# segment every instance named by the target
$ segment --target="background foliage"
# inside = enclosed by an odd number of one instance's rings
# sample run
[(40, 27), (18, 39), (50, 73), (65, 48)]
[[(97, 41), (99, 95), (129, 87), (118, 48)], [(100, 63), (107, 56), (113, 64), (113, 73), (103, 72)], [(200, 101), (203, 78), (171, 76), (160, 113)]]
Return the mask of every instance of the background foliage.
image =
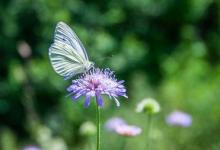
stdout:
[[(116, 72), (117, 78), (125, 80), (128, 91), (129, 100), (121, 99), (121, 107), (117, 109), (112, 101), (105, 100), (105, 107), (102, 112), (102, 118), (104, 123), (109, 117), (118, 116), (125, 118), (129, 123), (144, 127), (146, 123), (146, 117), (135, 113), (134, 109), (137, 102), (146, 97), (155, 97), (160, 103), (163, 111), (154, 118), (152, 149), (163, 150), (199, 150), (203, 149), (216, 150), (220, 149), (220, 111), (219, 107), (220, 87), (220, 1), (216, 0), (104, 0), (25, 0), (0, 0), (0, 118), (0, 149), (7, 150), (20, 149), (27, 144), (35, 144), (49, 150), (82, 149), (90, 140), (95, 144), (95, 138), (87, 139), (79, 134), (79, 127), (83, 122), (88, 120), (95, 122), (94, 104), (87, 109), (83, 109), (82, 100), (78, 103), (73, 103), (69, 98), (65, 98), (66, 88), (71, 81), (65, 81), (53, 71), (48, 58), (48, 48), (51, 44), (55, 26), (58, 21), (64, 21), (74, 29), (87, 49), (90, 59), (98, 66), (102, 68), (108, 67)], [(144, 149), (145, 141), (144, 133), (138, 137), (126, 139), (113, 134), (102, 131), (102, 148), (108, 150), (111, 143), (110, 149), (119, 149), (122, 142), (126, 140), (127, 150)], [(172, 110), (181, 110), (193, 115), (193, 124), (190, 128), (172, 127), (165, 124), (165, 118)]]

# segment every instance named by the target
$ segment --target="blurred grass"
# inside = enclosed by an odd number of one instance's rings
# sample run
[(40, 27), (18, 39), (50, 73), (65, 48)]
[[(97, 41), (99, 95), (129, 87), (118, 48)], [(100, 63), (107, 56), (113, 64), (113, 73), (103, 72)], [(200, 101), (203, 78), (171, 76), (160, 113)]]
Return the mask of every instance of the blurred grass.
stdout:
[[(219, 107), (220, 87), (220, 65), (219, 61), (220, 55), (220, 2), (216, 0), (181, 0), (177, 1), (171, 0), (124, 0), (120, 1), (112, 0), (107, 1), (53, 0), (0, 0), (0, 92), (0, 149), (7, 150), (13, 150), (20, 149), (26, 145), (33, 144), (38, 145), (47, 150), (54, 149), (62, 150), (69, 149), (82, 149), (90, 141), (79, 134), (79, 127), (85, 121), (89, 120), (95, 122), (95, 112), (94, 103), (87, 109), (83, 109), (82, 98), (79, 103), (73, 103), (69, 98), (65, 98), (66, 88), (70, 81), (65, 81), (53, 71), (48, 58), (48, 48), (52, 41), (54, 29), (57, 22), (62, 20), (71, 26), (79, 36), (86, 48), (90, 59), (98, 66), (104, 68), (109, 67), (116, 72), (117, 78), (124, 79), (128, 90), (129, 100), (121, 99), (121, 108), (116, 108), (113, 101), (105, 100), (105, 107), (102, 112), (102, 118), (103, 124), (109, 117), (116, 116), (122, 117), (130, 123), (145, 128), (146, 118), (134, 112), (136, 103), (146, 97), (155, 97), (160, 103), (163, 111), (154, 118), (154, 122), (152, 140), (153, 140), (152, 149), (162, 150), (166, 149), (173, 150), (199, 150), (203, 149), (218, 150), (220, 146), (219, 138), (220, 132), (220, 111)], [(102, 136), (102, 146), (104, 150), (113, 149), (118, 149), (125, 139), (127, 149), (144, 149), (145, 141), (144, 133), (139, 137), (123, 139), (114, 134), (103, 131)], [(192, 115), (193, 123), (191, 127), (185, 128), (167, 126), (164, 120), (166, 115), (176, 109), (182, 110)], [(29, 47), (30, 52), (29, 56), (22, 55), (19, 49), (24, 52), (28, 52), (21, 49), (20, 43), (26, 44), (26, 51)], [(92, 143), (95, 143), (95, 138), (92, 138)]]

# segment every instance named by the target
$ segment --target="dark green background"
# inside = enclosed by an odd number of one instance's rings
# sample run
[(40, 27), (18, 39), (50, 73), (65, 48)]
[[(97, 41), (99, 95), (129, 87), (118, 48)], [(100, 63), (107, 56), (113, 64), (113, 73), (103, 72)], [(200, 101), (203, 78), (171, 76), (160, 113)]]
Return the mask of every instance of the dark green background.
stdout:
[[(156, 98), (161, 105), (161, 113), (155, 116), (152, 134), (152, 150), (220, 150), (220, 144), (220, 55), (220, 1), (216, 0), (95, 0), (65, 0), (0, 0), (0, 7), (0, 141), (1, 150), (16, 150), (28, 144), (36, 144), (47, 150), (55, 148), (45, 148), (45, 145), (59, 147), (55, 144), (65, 145), (68, 149), (81, 150), (89, 141), (95, 144), (95, 135), (91, 141), (79, 134), (79, 127), (85, 121), (91, 121), (95, 123), (95, 110), (94, 103), (87, 109), (83, 109), (83, 98), (76, 103), (72, 102), (70, 98), (65, 98), (67, 87), (72, 81), (65, 81), (53, 71), (48, 58), (48, 49), (53, 39), (53, 32), (58, 21), (63, 21), (70, 25), (78, 35), (86, 48), (91, 61), (95, 62), (96, 66), (102, 68), (110, 68), (114, 70), (118, 79), (124, 79), (128, 92), (128, 100), (121, 98), (121, 107), (117, 109), (114, 103), (106, 98), (102, 116), (103, 123), (112, 116), (120, 116), (130, 123), (145, 128), (147, 116), (135, 113), (135, 107), (138, 101), (146, 97)], [(145, 129), (141, 136), (130, 138), (125, 138), (106, 132), (103, 127), (102, 138), (102, 150), (119, 149), (125, 139), (128, 150), (143, 150), (146, 142)], [(165, 124), (165, 117), (174, 110), (182, 110), (192, 115), (193, 123), (189, 128), (171, 127)], [(18, 54), (18, 50), (22, 43), (32, 51), (30, 58), (25, 58)]]

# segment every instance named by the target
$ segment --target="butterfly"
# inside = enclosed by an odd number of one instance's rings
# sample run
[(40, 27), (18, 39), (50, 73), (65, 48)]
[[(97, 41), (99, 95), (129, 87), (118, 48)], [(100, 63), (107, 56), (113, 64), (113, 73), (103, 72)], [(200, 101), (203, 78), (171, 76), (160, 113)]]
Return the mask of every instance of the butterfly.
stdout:
[(94, 66), (93, 62), (89, 61), (86, 50), (74, 31), (66, 24), (63, 22), (58, 22), (56, 26), (54, 36), (54, 40), (49, 49), (49, 55), (50, 61), (55, 72), (64, 77), (64, 79), (69, 79), (78, 74), (84, 73)]

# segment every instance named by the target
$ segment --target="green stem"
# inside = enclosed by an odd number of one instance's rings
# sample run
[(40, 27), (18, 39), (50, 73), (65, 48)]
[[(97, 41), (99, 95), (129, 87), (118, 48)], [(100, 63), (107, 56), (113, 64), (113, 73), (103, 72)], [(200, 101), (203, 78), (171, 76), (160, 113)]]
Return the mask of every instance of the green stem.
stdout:
[(126, 137), (122, 137), (124, 138), (120, 138), (122, 139), (121, 146), (121, 150), (126, 150), (126, 142), (127, 138)]
[(151, 130), (152, 126), (151, 128), (152, 124), (152, 115), (150, 114), (148, 114), (147, 128), (147, 138), (146, 136), (147, 140), (146, 142), (147, 146), (147, 150), (150, 150), (151, 142)]
[(95, 149), (100, 150), (100, 132), (101, 134), (100, 127), (101, 126), (100, 119), (100, 108), (97, 104), (96, 110), (96, 114), (97, 124), (96, 123), (97, 129), (97, 148)]

